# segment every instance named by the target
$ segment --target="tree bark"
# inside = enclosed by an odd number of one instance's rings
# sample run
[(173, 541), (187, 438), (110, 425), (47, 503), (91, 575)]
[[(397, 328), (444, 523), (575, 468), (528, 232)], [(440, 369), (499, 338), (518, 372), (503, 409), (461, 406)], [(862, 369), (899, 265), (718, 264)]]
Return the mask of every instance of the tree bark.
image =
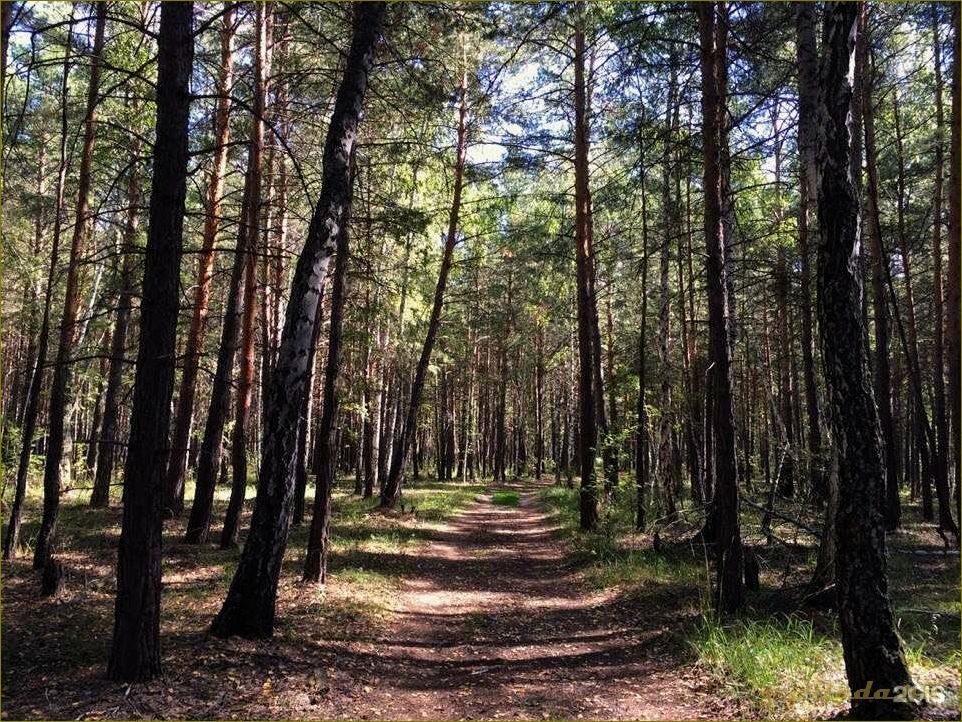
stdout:
[[(836, 533), (837, 590), (846, 671), (852, 695), (870, 683), (877, 689), (912, 684), (901, 650), (888, 597), (883, 510), (885, 475), (879, 417), (867, 375), (867, 350), (863, 338), (862, 283), (858, 262), (859, 225), (858, 198), (851, 166), (851, 141), (857, 130), (852, 127), (853, 94), (851, 72), (860, 4), (838, 2), (827, 4), (824, 18), (818, 153), (820, 176), (818, 203), (820, 234), (818, 261), (818, 313), (825, 375), (829, 390), (832, 424), (839, 456), (839, 488)], [(903, 715), (896, 700), (853, 699), (853, 717), (891, 719)]]
[(310, 451), (310, 434), (313, 415), (315, 378), (317, 369), (317, 352), (320, 336), (324, 323), (323, 318), (324, 286), (322, 284), (319, 299), (319, 307), (310, 345), (305, 384), (307, 391), (304, 396), (301, 416), (298, 421), (297, 455), (295, 473), (295, 494), (293, 504), (292, 524), (301, 525), (304, 520)]
[(161, 672), (160, 636), (161, 546), (164, 471), (168, 452), (170, 405), (173, 389), (176, 338), (188, 154), (189, 85), (193, 64), (193, 2), (162, 4), (159, 37), (156, 132), (140, 327), (129, 441), (124, 480), (124, 506), (117, 567), (117, 591), (112, 644), (107, 671), (109, 679), (129, 682), (150, 680)]
[(704, 152), (705, 228), (710, 342), (714, 384), (713, 415), (715, 474), (711, 518), (712, 536), (716, 546), (716, 577), (715, 602), (718, 610), (725, 613), (734, 612), (744, 604), (742, 545), (740, 535), (734, 417), (733, 412), (727, 290), (721, 168), (727, 89), (724, 79), (726, 75), (727, 32), (728, 12), (726, 2), (697, 4), (700, 26), (702, 89), (702, 129)]
[(183, 360), (184, 365), (179, 393), (165, 487), (165, 515), (178, 516), (183, 512), (185, 479), (200, 358), (208, 319), (213, 272), (214, 248), (220, 221), (222, 192), (227, 160), (227, 146), (230, 136), (230, 96), (232, 83), (233, 40), (235, 19), (233, 6), (227, 6), (224, 13), (220, 35), (221, 56), (217, 90), (219, 96), (214, 114), (214, 136), (215, 146), (210, 179), (208, 185), (202, 246), (198, 257), (197, 284), (194, 290), (193, 309)]
[[(251, 147), (252, 178), (250, 198), (246, 216), (247, 230), (241, 322), (240, 372), (235, 403), (235, 421), (232, 433), (232, 479), (231, 492), (220, 542), (222, 550), (236, 545), (238, 525), (246, 494), (247, 480), (247, 440), (255, 366), (255, 322), (257, 305), (256, 268), (262, 194), (261, 169), (264, 147), (264, 119), (267, 93), (267, 55), (271, 40), (270, 30), (273, 7), (272, 3), (257, 3), (256, 8), (256, 33), (254, 67), (255, 79)], [(262, 250), (266, 258), (267, 248), (265, 243)], [(266, 314), (261, 323), (267, 324)], [(270, 349), (264, 348), (263, 352), (268, 353)]]
[[(315, 443), (315, 453), (317, 457), (317, 480), (314, 499), (312, 520), (308, 536), (308, 545), (303, 574), (303, 581), (326, 583), (331, 509), (331, 498), (336, 469), (337, 453), (334, 445), (336, 418), (339, 403), (337, 383), (341, 361), (342, 330), (346, 291), (345, 286), (350, 254), (348, 230), (345, 224), (341, 229), (337, 241), (337, 255), (333, 272), (328, 349), (325, 370), (322, 410)], [(345, 216), (350, 218), (351, 194), (350, 189), (347, 198)]]
[(265, 637), (273, 633), (277, 588), (281, 564), (289, 533), (297, 449), (297, 422), (302, 408), (309, 349), (319, 305), (320, 291), (339, 233), (348, 221), (345, 211), (350, 192), (350, 161), (386, 5), (382, 2), (355, 3), (354, 35), (325, 142), (323, 161), (324, 179), (304, 248), (297, 263), (276, 365), (269, 380), (268, 404), (264, 411), (264, 434), (257, 495), (246, 544), (225, 601), (210, 630), (216, 636)]

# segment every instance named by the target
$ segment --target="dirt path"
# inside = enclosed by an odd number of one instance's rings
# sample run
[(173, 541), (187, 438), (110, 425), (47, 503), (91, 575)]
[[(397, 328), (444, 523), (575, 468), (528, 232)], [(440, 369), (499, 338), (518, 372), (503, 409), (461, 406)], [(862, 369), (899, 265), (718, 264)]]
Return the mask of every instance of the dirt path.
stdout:
[(588, 593), (566, 556), (564, 545), (537, 502), (535, 489), (522, 486), (518, 507), (495, 505), (486, 494), (441, 528), (420, 549), (397, 599), (396, 610), (402, 620), (390, 638), (349, 644), (334, 661), (338, 674), (369, 680), (358, 700), (332, 694), (328, 715), (343, 718), (445, 719), (510, 718), (539, 719), (687, 719), (727, 717), (725, 705), (688, 665), (670, 628), (671, 609), (632, 609), (610, 593)]
[[(270, 640), (213, 639), (206, 632), (223, 594), (225, 575), (221, 552), (206, 552), (213, 559), (194, 568), (185, 563), (165, 580), (169, 590), (192, 584), (177, 606), (168, 592), (163, 635), (164, 675), (151, 683), (131, 686), (108, 681), (103, 676), (113, 603), (112, 547), (100, 529), (97, 533), (99, 556), (77, 557), (69, 594), (50, 600), (36, 600), (36, 581), (26, 557), (4, 568), (3, 719), (139, 719), (143, 718), (204, 719), (684, 719), (732, 717), (736, 712), (692, 665), (678, 633), (692, 621), (691, 591), (655, 582), (629, 596), (588, 590), (550, 519), (539, 505), (536, 485), (514, 486), (520, 494), (519, 506), (497, 506), (486, 493), (444, 524), (417, 526), (418, 543), (400, 545), (395, 551), (350, 553), (339, 562), (402, 580), (390, 593), (388, 625), (365, 623), (368, 611), (383, 615), (384, 593), (374, 601), (357, 597), (349, 583), (322, 590), (298, 583), (299, 559), (293, 554), (280, 589), (282, 612), (275, 635)], [(196, 562), (198, 549), (172, 546), (167, 554), (176, 561), (180, 552)]]

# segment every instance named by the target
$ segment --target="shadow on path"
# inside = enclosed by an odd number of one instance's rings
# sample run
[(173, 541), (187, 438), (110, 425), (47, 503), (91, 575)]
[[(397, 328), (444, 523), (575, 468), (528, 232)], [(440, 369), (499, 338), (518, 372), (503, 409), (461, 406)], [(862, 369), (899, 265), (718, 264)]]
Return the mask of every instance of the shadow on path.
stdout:
[[(325, 710), (330, 716), (346, 718), (443, 719), (506, 718), (681, 719), (716, 718), (727, 711), (690, 664), (688, 653), (672, 633), (683, 620), (669, 590), (652, 590), (642, 605), (611, 592), (588, 593), (551, 519), (537, 503), (538, 486), (529, 484), (510, 487), (521, 493), (518, 506), (497, 506), (486, 493), (447, 524), (427, 534), (427, 541), (407, 560), (405, 581), (394, 605), (400, 621), (389, 638), (353, 643), (338, 651), (335, 662), (338, 674), (367, 680), (357, 706), (339, 704)], [(383, 557), (373, 564), (390, 565)]]

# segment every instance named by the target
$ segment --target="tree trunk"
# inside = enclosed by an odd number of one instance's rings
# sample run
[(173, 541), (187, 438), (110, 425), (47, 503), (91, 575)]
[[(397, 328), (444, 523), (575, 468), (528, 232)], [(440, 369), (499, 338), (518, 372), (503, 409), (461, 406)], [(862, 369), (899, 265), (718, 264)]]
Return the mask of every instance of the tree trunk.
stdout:
[(92, 215), (90, 205), (91, 171), (96, 134), (95, 115), (99, 100), (100, 80), (106, 16), (106, 3), (102, 1), (96, 3), (96, 20), (85, 115), (83, 141), (78, 178), (78, 192), (74, 227), (67, 269), (66, 289), (49, 405), (49, 424), (44, 471), (43, 515), (36, 543), (33, 564), (35, 569), (42, 569), (51, 555), (59, 508), (61, 480), (61, 465), (64, 455), (65, 426), (70, 394), (70, 355), (75, 345), (76, 327), (79, 305), (81, 255), (92, 225)]
[[(792, 333), (789, 309), (789, 298), (791, 294), (791, 283), (788, 259), (785, 245), (780, 244), (777, 251), (775, 275), (776, 325), (778, 337), (778, 360), (779, 400), (777, 412), (781, 419), (784, 448), (778, 484), (780, 494), (787, 498), (793, 497), (795, 492), (795, 460), (794, 387), (791, 369)], [(772, 123), (774, 138), (775, 205), (773, 211), (774, 228), (779, 229), (783, 219), (781, 200), (781, 181), (782, 145), (779, 118), (779, 101), (775, 100), (772, 110)]]
[[(101, 433), (99, 441), (98, 461), (90, 505), (96, 509), (108, 506), (110, 486), (113, 474), (116, 447), (119, 443), (118, 425), (126, 347), (127, 335), (135, 290), (134, 269), (134, 242), (138, 231), (141, 195), (137, 167), (131, 167), (127, 196), (128, 209), (123, 241), (120, 288), (116, 318), (110, 345), (110, 356)], [(139, 151), (139, 144), (135, 140), (132, 154), (135, 159)]]
[(800, 261), (800, 282), (802, 326), (801, 342), (803, 375), (808, 427), (808, 460), (812, 497), (819, 505), (826, 495), (826, 478), (821, 457), (821, 426), (815, 375), (813, 336), (814, 325), (811, 301), (811, 247), (818, 244), (817, 232), (814, 226), (818, 183), (815, 150), (815, 124), (819, 89), (815, 32), (815, 4), (807, 2), (796, 2), (796, 42), (799, 79), (799, 118), (798, 123), (799, 175), (799, 204), (798, 237)]
[[(233, 367), (243, 325), (248, 323), (246, 309), (256, 304), (255, 289), (247, 283), (254, 280), (253, 268), (248, 273), (248, 265), (255, 263), (261, 193), (261, 167), (263, 151), (263, 132), (264, 88), (262, 81), (258, 81), (255, 88), (248, 161), (238, 238), (211, 393), (209, 409), (198, 464), (195, 494), (183, 541), (192, 544), (204, 543), (209, 536), (216, 482), (216, 473), (222, 462), (223, 446), (223, 434), (229, 412)], [(240, 416), (249, 414), (250, 383), (247, 383), (247, 399), (241, 398), (245, 383), (242, 378), (238, 388), (238, 409)], [(240, 459), (234, 459), (235, 479), (239, 475)], [(256, 53), (261, 59), (257, 61), (257, 66), (262, 66), (262, 53)], [(253, 315), (249, 321), (253, 329)], [(260, 77), (260, 69), (254, 72)]]
[(961, 9), (957, 4), (953, 6), (953, 23), (954, 29), (953, 44), (957, 51), (953, 55), (951, 88), (952, 98), (951, 135), (949, 173), (948, 285), (946, 303), (947, 308), (945, 336), (948, 340), (948, 368), (950, 411), (952, 427), (952, 443), (954, 451), (955, 496), (957, 504), (962, 504), (962, 411), (962, 335), (960, 327), (960, 269), (962, 262), (960, 251), (960, 226), (962, 222), (962, 187), (960, 183), (960, 166), (962, 159), (960, 148), (960, 125), (962, 121), (962, 90), (960, 86), (960, 54), (958, 50), (962, 36)]
[(107, 673), (111, 680), (131, 682), (149, 680), (161, 672), (160, 635), (161, 551), (163, 484), (168, 448), (169, 419), (173, 386), (188, 153), (189, 83), (193, 65), (193, 2), (162, 4), (159, 36), (156, 132), (153, 159), (153, 175), (140, 324), (129, 441), (124, 479), (124, 506), (117, 567), (117, 592), (112, 645)]
[(23, 507), (26, 491), (26, 485), (40, 405), (40, 398), (49, 345), (51, 307), (58, 277), (59, 255), (67, 169), (68, 113), (68, 86), (72, 44), (73, 14), (71, 14), (68, 28), (61, 83), (61, 127), (58, 171), (55, 194), (54, 221), (51, 251), (35, 359), (29, 375), (21, 429), (22, 444), (18, 464), (14, 499), (3, 547), (3, 560), (11, 559), (18, 551)]
[(727, 88), (725, 83), (726, 67), (728, 10), (725, 2), (697, 4), (700, 26), (704, 162), (705, 222), (709, 324), (714, 383), (713, 416), (715, 472), (712, 508), (712, 537), (715, 542), (717, 571), (715, 601), (718, 611), (729, 613), (741, 608), (744, 601), (739, 512), (731, 373), (731, 345), (729, 341), (728, 304), (721, 170)]
[(636, 496), (635, 527), (637, 531), (644, 531), (646, 524), (646, 491), (650, 483), (648, 456), (649, 437), (646, 399), (647, 381), (647, 350), (646, 346), (647, 326), (647, 290), (649, 261), (648, 256), (648, 236), (646, 182), (647, 170), (645, 162), (645, 140), (639, 139), (640, 199), (641, 203), (642, 237), (641, 280), (641, 307), (638, 346), (638, 370), (639, 392), (637, 407), (637, 418), (635, 472)]
[[(341, 360), (342, 330), (346, 290), (345, 286), (350, 253), (348, 232), (346, 224), (341, 228), (337, 241), (337, 255), (333, 274), (328, 349), (325, 370), (322, 410), (315, 443), (315, 452), (317, 456), (317, 478), (307, 552), (304, 565), (303, 580), (321, 583), (326, 582), (331, 510), (331, 498), (336, 469), (337, 454), (334, 445), (336, 417), (339, 403), (337, 381)], [(347, 196), (345, 216), (350, 217), (351, 185)]]
[(934, 196), (933, 201), (933, 281), (934, 339), (932, 364), (933, 382), (933, 413), (936, 432), (936, 447), (933, 451), (937, 477), (948, 481), (949, 438), (945, 391), (945, 342), (944, 333), (945, 313), (943, 295), (942, 201), (943, 189), (944, 129), (943, 90), (941, 44), (939, 29), (939, 6), (932, 2), (930, 7), (932, 18), (935, 88), (936, 123)]
[(207, 325), (213, 272), (214, 248), (220, 221), (222, 192), (227, 160), (227, 146), (230, 135), (229, 111), (232, 82), (232, 71), (234, 24), (234, 7), (229, 5), (225, 8), (220, 35), (221, 45), (221, 58), (217, 89), (219, 96), (214, 114), (214, 136), (215, 146), (210, 179), (208, 185), (202, 246), (198, 259), (197, 284), (194, 290), (193, 311), (183, 359), (184, 367), (181, 381), (165, 488), (165, 515), (178, 517), (183, 511), (185, 478), (200, 357)]
[[(865, 82), (862, 93), (862, 111), (864, 124), (869, 230), (872, 268), (873, 306), (875, 321), (875, 395), (878, 406), (885, 458), (885, 526), (888, 531), (899, 527), (901, 513), (898, 495), (897, 453), (892, 414), (891, 372), (889, 361), (889, 340), (890, 322), (886, 296), (885, 281), (889, 261), (882, 244), (879, 204), (879, 179), (877, 165), (873, 99), (874, 77), (874, 63), (869, 63), (865, 70)], [(932, 519), (931, 503), (923, 512), (925, 518)]]
[(575, 77), (574, 95), (575, 109), (575, 224), (579, 374), (580, 441), (579, 448), (581, 471), (580, 508), (580, 529), (593, 531), (598, 521), (598, 507), (595, 463), (598, 441), (595, 394), (601, 391), (595, 387), (594, 362), (594, 346), (592, 336), (592, 301), (591, 274), (593, 251), (591, 247), (588, 166), (588, 135), (586, 111), (585, 52), (583, 17), (583, 6), (579, 4), (576, 11), (574, 71)]
[[(246, 249), (244, 261), (244, 299), (242, 303), (240, 363), (240, 372), (235, 404), (235, 423), (232, 432), (232, 477), (231, 492), (220, 543), (222, 550), (236, 545), (238, 525), (246, 494), (247, 480), (247, 439), (252, 397), (252, 390), (255, 371), (255, 321), (257, 304), (256, 267), (262, 192), (261, 165), (263, 156), (265, 100), (267, 93), (267, 53), (271, 42), (270, 31), (273, 6), (268, 3), (257, 3), (256, 7), (256, 35), (254, 65), (255, 81), (251, 145), (252, 161), (252, 185), (246, 217)], [(266, 243), (262, 249), (266, 256)], [(261, 324), (268, 323), (265, 316)]]
[[(664, 517), (667, 522), (674, 521), (676, 514), (675, 493), (677, 482), (672, 471), (671, 459), (672, 453), (672, 426), (673, 418), (670, 363), (669, 355), (671, 346), (670, 301), (670, 258), (671, 238), (680, 225), (676, 198), (672, 192), (672, 181), (673, 169), (672, 148), (675, 141), (675, 128), (673, 124), (677, 90), (676, 69), (673, 61), (666, 105), (662, 197), (663, 237), (660, 251), (659, 322), (659, 372), (661, 380), (660, 407), (660, 426), (658, 434), (657, 474), (661, 477), (665, 502)], [(669, 56), (674, 59), (674, 50)]]
[[(448, 277), (453, 261), (453, 254), (457, 239), (467, 144), (467, 68), (462, 66), (460, 81), (460, 100), (453, 194), (446, 240), (427, 333), (415, 373), (408, 406), (400, 434), (394, 445), (388, 475), (381, 494), (381, 507), (391, 508), (396, 504), (401, 490), (401, 479), (415, 427), (425, 380), (433, 348), (440, 323), (440, 319)], [(462, 57), (462, 65), (467, 62)]]
[(273, 633), (277, 585), (290, 527), (297, 448), (297, 423), (302, 408), (309, 349), (318, 311), (320, 292), (339, 233), (348, 221), (345, 211), (350, 192), (350, 161), (386, 5), (382, 2), (355, 3), (354, 35), (325, 142), (323, 161), (324, 180), (305, 243), (296, 268), (276, 365), (269, 380), (268, 403), (264, 413), (264, 435), (257, 494), (247, 540), (225, 602), (213, 623), (210, 633), (220, 637), (239, 635), (247, 637), (266, 637)]
[(320, 288), (319, 306), (311, 340), (305, 385), (307, 390), (304, 396), (302, 410), (298, 423), (297, 454), (295, 473), (295, 487), (292, 518), (293, 525), (302, 525), (304, 518), (311, 439), (310, 435), (314, 405), (314, 392), (317, 361), (317, 352), (321, 331), (324, 325), (323, 318), (324, 284)]
[[(822, 99), (819, 110), (819, 152), (820, 180), (818, 202), (820, 237), (818, 260), (818, 310), (825, 376), (829, 390), (832, 424), (838, 450), (839, 485), (836, 537), (837, 589), (844, 655), (849, 686), (853, 694), (870, 683), (877, 689), (911, 684), (888, 599), (883, 510), (885, 475), (879, 417), (867, 375), (867, 351), (863, 335), (861, 271), (856, 263), (859, 239), (859, 205), (850, 162), (851, 155), (853, 94), (851, 72), (860, 4), (839, 2), (826, 5), (821, 72)], [(903, 716), (895, 699), (860, 698), (852, 701), (853, 717), (892, 719)]]

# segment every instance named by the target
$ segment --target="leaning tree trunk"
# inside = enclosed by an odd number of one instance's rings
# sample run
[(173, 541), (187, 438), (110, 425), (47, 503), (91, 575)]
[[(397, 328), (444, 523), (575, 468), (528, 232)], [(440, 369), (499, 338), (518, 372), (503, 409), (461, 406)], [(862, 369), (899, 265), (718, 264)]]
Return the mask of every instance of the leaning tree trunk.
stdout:
[[(837, 592), (845, 662), (850, 690), (854, 693), (870, 684), (879, 689), (912, 684), (897, 635), (888, 596), (883, 509), (885, 475), (879, 417), (867, 371), (868, 363), (862, 315), (862, 282), (858, 259), (859, 229), (858, 197), (851, 166), (853, 92), (850, 72), (855, 48), (856, 24), (861, 4), (839, 2), (827, 4), (824, 21), (818, 154), (820, 175), (818, 211), (821, 232), (818, 257), (818, 310), (825, 376), (829, 392), (833, 432), (837, 441), (839, 482), (836, 540)], [(853, 715), (857, 718), (895, 719), (905, 703), (869, 698), (853, 699)]]
[(307, 375), (305, 379), (305, 387), (307, 391), (304, 395), (301, 415), (298, 422), (297, 452), (295, 474), (295, 487), (293, 504), (292, 523), (297, 526), (303, 523), (304, 517), (310, 453), (310, 434), (313, 415), (315, 378), (317, 363), (317, 352), (320, 335), (323, 325), (324, 284), (319, 293), (318, 310), (308, 354)]
[(719, 612), (733, 612), (740, 608), (744, 601), (739, 513), (739, 501), (731, 373), (731, 345), (729, 341), (728, 303), (721, 170), (727, 88), (724, 81), (726, 63), (728, 10), (725, 2), (697, 4), (700, 26), (704, 163), (705, 213), (705, 235), (707, 250), (707, 275), (710, 342), (713, 362), (712, 379), (714, 383), (713, 417), (715, 472), (711, 529), (716, 548), (717, 572), (715, 602)]
[(356, 3), (354, 34), (325, 143), (321, 192), (294, 275), (277, 361), (269, 380), (268, 401), (264, 414), (262, 452), (257, 495), (246, 543), (225, 601), (210, 630), (216, 636), (262, 637), (272, 635), (280, 570), (290, 528), (297, 449), (298, 419), (302, 410), (309, 350), (319, 303), (320, 289), (336, 246), (337, 235), (348, 221), (345, 211), (350, 193), (350, 161), (386, 4), (382, 2)]
[[(336, 416), (339, 404), (337, 382), (341, 360), (342, 330), (345, 299), (345, 286), (350, 254), (348, 231), (346, 225), (341, 228), (337, 242), (337, 256), (332, 281), (329, 338), (325, 371), (322, 409), (315, 445), (317, 476), (312, 519), (308, 537), (308, 545), (302, 580), (326, 583), (332, 489), (336, 470), (336, 449), (334, 445)], [(345, 215), (350, 217), (351, 191), (353, 184), (349, 184)]]
[(70, 356), (75, 346), (80, 287), (80, 261), (84, 245), (90, 233), (93, 218), (90, 206), (91, 172), (96, 134), (95, 115), (99, 101), (100, 81), (106, 17), (106, 3), (102, 1), (96, 3), (96, 22), (86, 106), (83, 141), (78, 178), (77, 206), (67, 270), (66, 288), (48, 412), (49, 424), (43, 479), (43, 514), (34, 552), (33, 568), (42, 569), (51, 556), (59, 508), (62, 463), (64, 454), (64, 438), (70, 391)]
[(64, 58), (61, 86), (61, 120), (58, 177), (56, 182), (52, 244), (36, 353), (28, 383), (21, 427), (21, 447), (16, 477), (15, 494), (3, 547), (3, 560), (11, 559), (18, 551), (24, 498), (26, 494), (26, 486), (40, 405), (40, 398), (49, 345), (50, 319), (54, 291), (57, 281), (67, 167), (68, 113), (68, 86), (72, 44), (72, 14)]
[(400, 494), (402, 476), (415, 427), (426, 375), (439, 326), (449, 272), (453, 263), (453, 254), (457, 239), (467, 144), (467, 69), (462, 67), (460, 82), (460, 100), (453, 194), (446, 240), (427, 333), (416, 369), (404, 422), (399, 435), (394, 444), (388, 475), (381, 493), (381, 506), (390, 508), (396, 504)]
[(193, 63), (193, 2), (162, 3), (159, 35), (156, 131), (153, 159), (153, 174), (137, 358), (124, 486), (124, 506), (117, 567), (117, 588), (112, 645), (107, 673), (112, 680), (132, 682), (149, 680), (161, 672), (160, 633), (161, 552), (163, 485), (168, 449), (170, 408), (173, 389), (188, 154), (189, 84)]
[(220, 220), (223, 183), (227, 165), (227, 146), (230, 135), (229, 113), (232, 70), (234, 23), (234, 8), (228, 4), (223, 15), (221, 34), (221, 58), (217, 89), (219, 96), (214, 114), (214, 132), (215, 146), (208, 188), (202, 246), (198, 258), (197, 283), (194, 290), (193, 311), (184, 353), (183, 368), (173, 432), (172, 445), (165, 486), (165, 513), (170, 516), (178, 516), (183, 512), (185, 479), (199, 364), (208, 317), (213, 273), (214, 247)]

